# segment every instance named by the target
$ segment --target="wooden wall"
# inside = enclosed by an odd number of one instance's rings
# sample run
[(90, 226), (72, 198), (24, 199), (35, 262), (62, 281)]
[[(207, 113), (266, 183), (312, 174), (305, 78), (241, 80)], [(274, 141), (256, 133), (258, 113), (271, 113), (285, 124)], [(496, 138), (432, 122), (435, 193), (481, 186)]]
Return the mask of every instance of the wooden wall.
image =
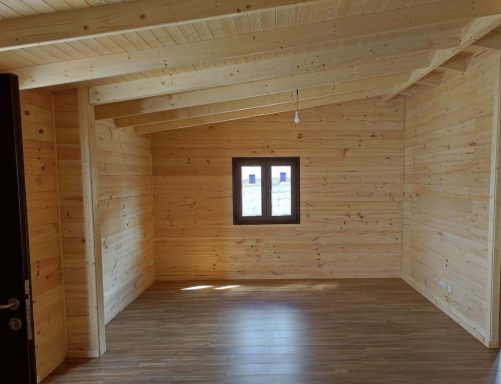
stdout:
[(50, 92), (42, 91), (21, 92), (21, 107), (27, 199), (30, 252), (31, 259), (36, 351), (37, 359), (37, 375), (41, 380), (64, 360), (67, 350), (64, 297), (63, 278), (61, 260), (60, 224), (58, 197), (58, 182), (52, 96)]
[(493, 134), (493, 109), (499, 93), (499, 65), (497, 55), (491, 54), (475, 58), (466, 73), (447, 73), (444, 84), (407, 99), (405, 139), (405, 185), (403, 278), (485, 344), (496, 344), (498, 340), (489, 340), (489, 316), (491, 303), (489, 283), (492, 271), (489, 261), (489, 201), (491, 177), (491, 146)]
[(81, 115), (79, 109), (79, 96), (76, 89), (54, 92), (55, 122), (57, 139), (61, 217), (64, 271), (65, 280), (68, 353), (68, 357), (99, 357), (104, 351), (104, 335), (100, 335), (100, 327), (98, 307), (99, 297), (96, 287), (101, 276), (96, 276), (96, 263), (93, 229), (91, 179), (88, 151), (88, 135), (81, 122)]
[[(293, 125), (293, 112), (213, 125), (169, 131), (152, 135), (156, 258), (157, 279), (290, 278), (375, 277), (400, 277), (402, 237), (402, 183), (404, 99), (398, 98), (384, 106), (379, 99), (369, 99), (301, 111), (301, 125)], [(301, 224), (270, 226), (233, 226), (232, 219), (231, 158), (242, 156), (301, 156)]]
[(137, 136), (133, 129), (116, 129), (111, 121), (101, 121), (96, 123), (97, 152), (99, 181), (99, 208), (101, 232), (104, 292), (105, 322), (109, 321), (121, 311), (155, 281), (154, 262), (154, 242), (151, 153), (151, 142), (149, 137)]

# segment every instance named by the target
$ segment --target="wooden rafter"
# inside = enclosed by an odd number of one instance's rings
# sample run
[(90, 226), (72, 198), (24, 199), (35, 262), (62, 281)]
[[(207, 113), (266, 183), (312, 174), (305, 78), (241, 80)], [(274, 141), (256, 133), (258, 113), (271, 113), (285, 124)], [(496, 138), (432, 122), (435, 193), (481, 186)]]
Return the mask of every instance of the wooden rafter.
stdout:
[[(57, 85), (188, 65), (200, 64), (272, 51), (290, 49), (305, 46), (309, 47), (327, 42), (334, 43), (392, 32), (398, 32), (398, 36), (388, 49), (388, 54), (401, 48), (405, 50), (406, 32), (409, 44), (411, 32), (424, 38), (426, 28), (448, 27), (475, 18), (501, 14), (501, 3), (495, 0), (443, 0), (435, 2), (335, 19), (323, 22), (276, 29), (225, 38), (202, 41), (135, 52), (128, 52), (41, 65), (30, 67), (8, 69), (20, 76), (22, 89)], [(197, 0), (143, 0), (11, 19), (0, 21), (0, 51), (133, 31), (185, 22), (223, 17), (272, 8), (289, 7), (327, 1), (323, 0), (251, 0), (244, 2), (237, 0), (208, 0), (201, 3)], [(428, 47), (443, 51), (452, 47), (436, 45), (438, 33), (428, 39)], [(371, 56), (372, 51), (362, 44), (358, 50), (365, 57)]]
[(165, 95), (141, 99), (98, 105), (95, 108), (97, 119), (103, 119), (169, 110), (226, 101), (290, 91), (324, 85), (331, 86), (338, 82), (375, 77), (412, 70), (429, 65), (429, 57), (425, 55), (420, 57), (414, 55), (392, 60), (381, 60), (352, 67), (348, 66), (334, 70), (318, 72), (265, 80), (261, 80), (243, 84), (231, 85), (223, 87), (211, 88), (176, 94)]
[(461, 52), (441, 65), (440, 68), (450, 70), (461, 72), (465, 72), (467, 69), (474, 55), (470, 53)]
[(330, 62), (338, 64), (361, 61), (371, 58), (389, 57), (397, 55), (402, 55), (421, 50), (450, 48), (459, 44), (459, 32), (460, 22), (456, 21), (435, 26), (427, 26), (400, 33), (398, 37), (382, 42), (371, 42), (360, 44), (359, 38), (342, 40), (347, 46), (339, 46), (340, 39), (334, 40), (331, 21), (270, 30), (231, 37), (200, 41), (152, 49), (108, 55), (77, 60), (10, 69), (5, 71), (19, 75), (20, 89), (28, 89), (91, 80), (140, 72), (207, 63), (211, 61), (218, 61), (267, 52), (280, 51), (307, 46), (315, 52), (330, 52)]
[(404, 83), (396, 85), (391, 93), (384, 98), (385, 103), (403, 92), (412, 85), (427, 75), (441, 66), (446, 62), (484, 36), (496, 28), (501, 25), (501, 18), (500, 14), (495, 16), (474, 19), (464, 27), (461, 32), (461, 43), (456, 47), (437, 51), (432, 60), (431, 65), (426, 68), (421, 68), (414, 71), (409, 80)]
[(141, 0), (116, 4), (72, 10), (5, 20), (0, 22), (0, 51), (30, 47), (60, 42), (64, 42), (103, 35), (128, 32), (173, 24), (261, 11), (266, 9), (303, 4), (308, 4), (320, 1), (306, 0), (206, 0)]
[[(296, 92), (283, 92), (274, 94), (216, 103), (178, 109), (148, 113), (140, 115), (128, 116), (114, 119), (116, 128), (154, 124), (166, 121), (186, 119), (239, 111), (272, 105), (292, 103), (296, 102)], [(410, 74), (410, 72), (404, 72), (390, 75), (346, 82), (338, 83), (333, 86), (322, 86), (303, 89), (299, 92), (300, 104), (307, 100), (329, 96), (337, 95), (382, 87), (386, 87), (397, 82), (405, 80)]]
[[(166, 95), (148, 98), (95, 106), (95, 115), (97, 120), (100, 120), (152, 113), (214, 103), (248, 98), (261, 95), (260, 91), (256, 94), (239, 86), (219, 87), (216, 93), (214, 89), (194, 91), (182, 94)], [(322, 86), (320, 89), (325, 92), (330, 92), (335, 88), (334, 84)], [(374, 81), (379, 81), (376, 76), (365, 79), (365, 86), (369, 86)], [(393, 79), (397, 84), (399, 79), (403, 82), (409, 78), (408, 73), (402, 77)], [(345, 85), (349, 83), (335, 84), (338, 87)], [(288, 91), (281, 91), (277, 88), (275, 93), (286, 92)], [(305, 88), (314, 87), (311, 84)], [(304, 88), (301, 93), (305, 92)]]
[(414, 84), (408, 88), (403, 92), (400, 94), (410, 97), (416, 96), (422, 93), (424, 90), (429, 89), (429, 87), (425, 85), (418, 83), (416, 83)]
[[(406, 56), (373, 61), (352, 65), (346, 65), (327, 70), (305, 73), (294, 71), (289, 73), (289, 77), (283, 72), (279, 78), (269, 74), (267, 79), (243, 83), (241, 78), (230, 73), (225, 76), (230, 79), (224, 84), (220, 78), (216, 81), (225, 86), (219, 86), (215, 92), (208, 84), (212, 81), (211, 77), (221, 73), (218, 69), (203, 71), (205, 82), (202, 82), (202, 77), (196, 77), (195, 82), (190, 79), (187, 84), (182, 82), (168, 84), (167, 82), (175, 77), (165, 79), (163, 84), (150, 80), (125, 82), (120, 84), (104, 85), (91, 88), (90, 97), (91, 104), (103, 104), (143, 97), (147, 97), (170, 93), (176, 93), (189, 91), (196, 92), (195, 88), (201, 88), (205, 85), (210, 91), (194, 103), (205, 104), (207, 100), (222, 101), (281, 92), (344, 81), (404, 71), (429, 66), (431, 53), (425, 52)], [(257, 63), (249, 63), (241, 66), (240, 72), (255, 74), (248, 68), (260, 68), (259, 62)], [(218, 98), (227, 98), (223, 100), (214, 100)], [(280, 67), (273, 74), (279, 73)], [(230, 82), (235, 77), (236, 81)]]
[[(217, 123), (271, 114), (291, 111), (295, 111), (296, 105), (294, 101), (288, 103), (265, 106), (210, 115), (169, 121), (136, 127), (136, 134), (146, 134), (163, 131)], [(349, 93), (331, 95), (313, 99), (306, 100), (300, 103), (299, 109), (303, 109), (349, 101), (364, 98), (380, 96), (386, 93), (391, 87), (387, 85), (368, 90), (360, 90)], [(292, 119), (291, 115), (291, 124), (293, 124)]]
[(418, 80), (416, 83), (422, 85), (431, 87), (435, 87), (440, 85), (443, 81), (444, 77), (444, 73), (442, 72), (437, 71), (433, 71), (424, 77)]
[[(21, 78), (21, 88), (25, 89), (77, 82), (127, 74), (193, 64), (202, 64), (210, 60), (222, 60), (251, 54), (317, 44), (328, 41), (336, 41), (394, 32), (401, 34), (406, 31), (419, 33), (419, 29), (469, 19), (476, 17), (501, 13), (499, 2), (492, 0), (479, 0), (474, 3), (468, 0), (445, 0), (435, 3), (425, 4), (337, 19), (309, 25), (302, 25), (221, 39), (209, 40), (135, 52), (122, 53), (22, 68), (10, 68), (9, 72), (17, 73)], [(245, 3), (245, 7), (236, 0), (222, 2), (214, 12), (216, 0), (206, 1), (191, 7), (187, 6), (197, 0), (174, 1), (148, 0), (39, 15), (0, 21), (0, 50), (86, 38), (104, 34), (118, 33), (169, 24), (175, 21), (191, 21), (234, 14), (239, 4), (242, 12), (252, 12), (266, 8), (309, 3), (314, 0), (254, 0)]]
[(497, 50), (501, 50), (501, 28), (497, 28), (485, 36), (474, 43), (475, 46), (488, 49)]

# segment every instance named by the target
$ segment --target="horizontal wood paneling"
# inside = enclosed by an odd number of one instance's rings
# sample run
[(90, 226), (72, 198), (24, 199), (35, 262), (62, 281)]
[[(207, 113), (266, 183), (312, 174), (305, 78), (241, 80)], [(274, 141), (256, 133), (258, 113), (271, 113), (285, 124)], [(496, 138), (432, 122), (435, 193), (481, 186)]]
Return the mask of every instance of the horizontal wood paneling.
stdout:
[(52, 95), (46, 91), (21, 92), (21, 107), (24, 153), (30, 251), (32, 274), (33, 307), (34, 313), (37, 373), (39, 379), (44, 378), (64, 360), (67, 350), (63, 278), (61, 259), (61, 233), (59, 211), (58, 180)]
[(149, 137), (137, 136), (133, 129), (116, 129), (111, 121), (96, 122), (97, 158), (99, 181), (99, 208), (102, 248), (105, 322), (109, 321), (121, 311), (154, 282), (154, 241), (151, 156), (151, 143)]
[[(404, 102), (401, 98), (384, 105), (376, 98), (301, 111), (301, 124), (294, 126), (292, 112), (214, 125), (152, 134), (154, 205), (157, 279), (232, 278), (317, 278), (340, 277), (382, 277), (399, 276), (401, 263), (402, 222), (401, 218)], [(231, 158), (242, 156), (301, 156), (301, 225), (237, 226), (232, 225)], [(134, 178), (131, 182), (142, 186), (142, 178)]]
[(496, 73), (499, 69), (496, 55), (492, 54), (475, 58), (466, 73), (447, 73), (443, 85), (423, 92), (407, 99), (405, 139), (405, 186), (403, 275), (406, 280), (483, 342), (488, 344), (490, 294), (488, 285), (490, 270), (488, 261), (489, 203), (491, 168), (491, 148), (495, 92), (499, 92)]

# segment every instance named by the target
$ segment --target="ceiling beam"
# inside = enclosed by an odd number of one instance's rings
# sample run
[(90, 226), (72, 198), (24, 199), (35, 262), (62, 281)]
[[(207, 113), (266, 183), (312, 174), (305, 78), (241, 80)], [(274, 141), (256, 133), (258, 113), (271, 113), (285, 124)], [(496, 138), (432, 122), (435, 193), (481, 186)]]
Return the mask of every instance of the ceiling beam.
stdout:
[[(286, 112), (295, 110), (296, 105), (293, 101), (288, 103), (228, 112), (205, 116), (169, 121), (149, 125), (145, 125), (136, 127), (136, 134), (146, 134), (182, 128), (198, 126), (242, 119), (271, 114)], [(328, 96), (307, 100), (300, 103), (299, 109), (309, 108), (338, 103), (353, 100), (383, 95), (391, 89), (391, 86), (380, 86), (380, 87), (368, 90), (360, 90), (349, 93)], [(291, 124), (293, 124), (292, 119), (291, 115)]]
[(262, 11), (271, 8), (315, 3), (313, 0), (210, 0), (139, 0), (130, 2), (49, 13), (0, 21), (0, 51), (31, 47), (60, 42), (65, 42), (104, 35), (135, 31), (177, 23), (181, 23)]
[[(436, 3), (426, 4), (328, 21), (311, 25), (304, 25), (232, 37), (135, 52), (115, 54), (92, 58), (40, 65), (22, 68), (10, 68), (8, 72), (16, 73), (20, 78), (21, 89), (26, 89), (78, 82), (145, 71), (149, 71), (191, 64), (200, 64), (212, 60), (225, 59), (269, 50), (315, 44), (326, 41), (350, 39), (388, 32), (404, 32), (461, 20), (482, 15), (501, 13), (501, 6), (495, 0), (478, 0), (473, 4), (468, 0), (445, 0)], [(151, 26), (157, 26), (152, 21), (160, 18), (165, 9), (176, 7), (176, 13), (179, 0), (167, 3), (159, 0), (148, 0), (139, 2), (133, 2), (39, 15), (0, 21), (0, 51), (10, 48), (2, 45), (2, 39), (8, 39), (9, 34), (15, 33), (11, 38), (20, 44), (24, 34), (29, 34), (28, 38), (41, 38), (43, 28), (59, 28), (70, 20), (70, 26), (62, 31), (52, 33), (58, 36), (68, 33), (81, 21), (88, 24), (89, 33), (72, 38), (60, 38), (32, 44), (38, 45), (94, 36), (89, 30), (100, 28), (97, 34), (119, 33), (136, 29), (131, 25), (138, 8), (143, 11), (141, 15), (149, 15), (143, 19), (135, 16), (139, 20)], [(240, 2), (235, 0), (222, 2), (215, 12), (210, 12), (216, 0), (205, 1), (201, 10), (198, 0), (185, 0), (177, 13), (169, 14), (169, 17), (189, 21), (225, 15), (224, 9), (231, 11)], [(252, 12), (281, 4), (309, 3), (313, 0), (252, 0), (248, 12)], [(190, 17), (187, 3), (198, 2)], [(119, 23), (114, 19), (130, 18), (129, 22)], [(168, 19), (163, 18), (161, 26), (169, 24)], [(11, 48), (23, 47), (23, 45), (15, 45)], [(148, 28), (144, 26), (138, 29)]]
[[(163, 84), (154, 82), (150, 79), (127, 82), (111, 85), (96, 86), (90, 89), (90, 104), (102, 104), (153, 96), (161, 94), (194, 91), (198, 88), (211, 88), (220, 85), (215, 92), (211, 89), (209, 94), (199, 97), (199, 104), (206, 104), (208, 99), (226, 97), (225, 100), (270, 94), (343, 81), (404, 71), (430, 65), (431, 52), (425, 52), (400, 57), (370, 61), (354, 65), (346, 65), (320, 71), (303, 73), (295, 67), (284, 66), (284, 70), (278, 65), (270, 69), (268, 61), (243, 64), (238, 66), (231, 66), (231, 72), (227, 72), (225, 67), (203, 71), (189, 72), (182, 76), (183, 81), (180, 80), (181, 76), (174, 76), (163, 79)], [(250, 82), (255, 77), (264, 79)], [(269, 72), (263, 72), (263, 68), (268, 68)], [(171, 83), (166, 83), (171, 79)]]
[[(173, 120), (185, 119), (250, 109), (265, 106), (296, 102), (297, 98), (296, 91), (279, 93), (268, 95), (197, 106), (124, 117), (114, 119), (115, 127), (120, 128), (152, 124)], [(333, 86), (324, 86), (302, 89), (299, 93), (299, 104), (302, 105), (305, 100), (328, 96), (378, 88), (382, 86), (387, 86), (406, 80), (409, 76), (411, 72), (405, 72), (385, 76), (375, 77), (336, 84)]]
[(337, 70), (317, 72), (266, 80), (261, 80), (243, 84), (199, 90), (177, 94), (165, 95), (142, 99), (124, 101), (95, 106), (95, 114), (97, 120), (135, 115), (207, 104), (291, 91), (318, 86), (333, 86), (338, 82), (381, 76), (413, 70), (419, 66), (424, 67), (429, 66), (429, 58), (412, 56), (406, 58), (404, 63), (402, 59), (392, 60), (384, 60), (353, 67), (341, 67)]
[(342, 40), (347, 46), (339, 46), (339, 40), (334, 40), (332, 29), (333, 21), (283, 28), (224, 38), (200, 41), (159, 48), (101, 56), (76, 60), (10, 69), (3, 72), (18, 74), (20, 89), (30, 89), (98, 79), (140, 72), (159, 70), (191, 65), (197, 65), (215, 61), (219, 61), (268, 52), (283, 51), (305, 46), (312, 48), (314, 52), (330, 52), (332, 63), (338, 63), (390, 56), (428, 49), (442, 49), (459, 45), (459, 29), (463, 23), (458, 21), (431, 26), (426, 26), (402, 32), (396, 37), (379, 42), (360, 42), (359, 37)]
[[(64, 42), (108, 34), (129, 32), (172, 24), (259, 11), (270, 8), (312, 3), (312, 0), (204, 0), (143, 0), (137, 1), (24, 17), (0, 21), (0, 50), (7, 50), (30, 47), (59, 42)], [(497, 0), (444, 0), (435, 3), (418, 5), (336, 20), (331, 30), (336, 39), (360, 29), (361, 34), (382, 30), (411, 29), (421, 25), (438, 24), (454, 20), (501, 14), (501, 2)]]
[(418, 95), (422, 93), (425, 90), (429, 89), (429, 87), (425, 85), (419, 83), (415, 83), (400, 94), (410, 97), (413, 97)]
[(430, 87), (435, 87), (441, 85), (443, 81), (444, 77), (444, 72), (434, 71), (432, 72), (431, 72), (427, 75), (416, 82), (418, 84)]
[(440, 67), (441, 69), (450, 70), (460, 72), (465, 72), (470, 64), (474, 54), (470, 53), (460, 52), (455, 56), (444, 63)]
[(501, 50), (501, 28), (497, 28), (485, 36), (474, 43), (473, 45), (482, 48), (490, 49), (495, 50)]
[[(395, 86), (392, 92), (384, 98), (385, 103), (390, 100), (427, 75), (441, 66), (456, 55), (490, 32), (501, 25), (501, 16), (497, 15), (497, 16), (478, 18), (473, 20), (462, 28), (461, 34), (460, 43), (457, 47), (448, 49), (438, 50), (434, 56), (430, 65), (426, 68), (416, 69), (407, 82)], [(499, 3), (501, 6), (501, 1)]]
[(422, 66), (430, 59), (432, 51), (426, 51), (408, 55), (393, 57), (377, 60), (373, 59), (368, 61), (357, 62), (354, 57), (348, 66), (329, 53), (323, 53), (313, 56), (309, 54), (303, 54), (283, 57), (261, 61), (231, 65), (152, 78), (103, 85), (90, 88), (90, 104), (100, 104), (167, 94), (179, 93), (201, 89), (226, 86), (267, 79), (272, 83), (274, 79), (288, 76), (304, 74), (316, 84), (341, 80), (341, 76), (351, 76), (364, 71), (377, 74), (388, 71), (385, 65), (404, 66), (399, 72), (412, 66), (417, 67)]

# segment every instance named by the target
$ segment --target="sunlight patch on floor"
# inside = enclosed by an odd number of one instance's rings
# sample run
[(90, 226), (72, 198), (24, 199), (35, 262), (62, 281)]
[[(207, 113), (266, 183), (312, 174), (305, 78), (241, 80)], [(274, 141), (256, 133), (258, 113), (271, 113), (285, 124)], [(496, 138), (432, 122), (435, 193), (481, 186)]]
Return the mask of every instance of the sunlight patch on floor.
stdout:
[(180, 290), (185, 291), (199, 290), (208, 289), (212, 288), (216, 290), (224, 290), (236, 288), (240, 287), (240, 285), (232, 285), (216, 286), (216, 287), (212, 285), (194, 285), (196, 286), (185, 287), (180, 289)]
[(181, 290), (185, 291), (195, 290), (199, 290), (211, 288), (214, 286), (210, 285), (196, 285), (198, 286), (193, 286), (182, 288), (181, 289)]
[(235, 288), (240, 287), (240, 285), (225, 285), (227, 286), (216, 287), (213, 289), (218, 290), (223, 290)]

